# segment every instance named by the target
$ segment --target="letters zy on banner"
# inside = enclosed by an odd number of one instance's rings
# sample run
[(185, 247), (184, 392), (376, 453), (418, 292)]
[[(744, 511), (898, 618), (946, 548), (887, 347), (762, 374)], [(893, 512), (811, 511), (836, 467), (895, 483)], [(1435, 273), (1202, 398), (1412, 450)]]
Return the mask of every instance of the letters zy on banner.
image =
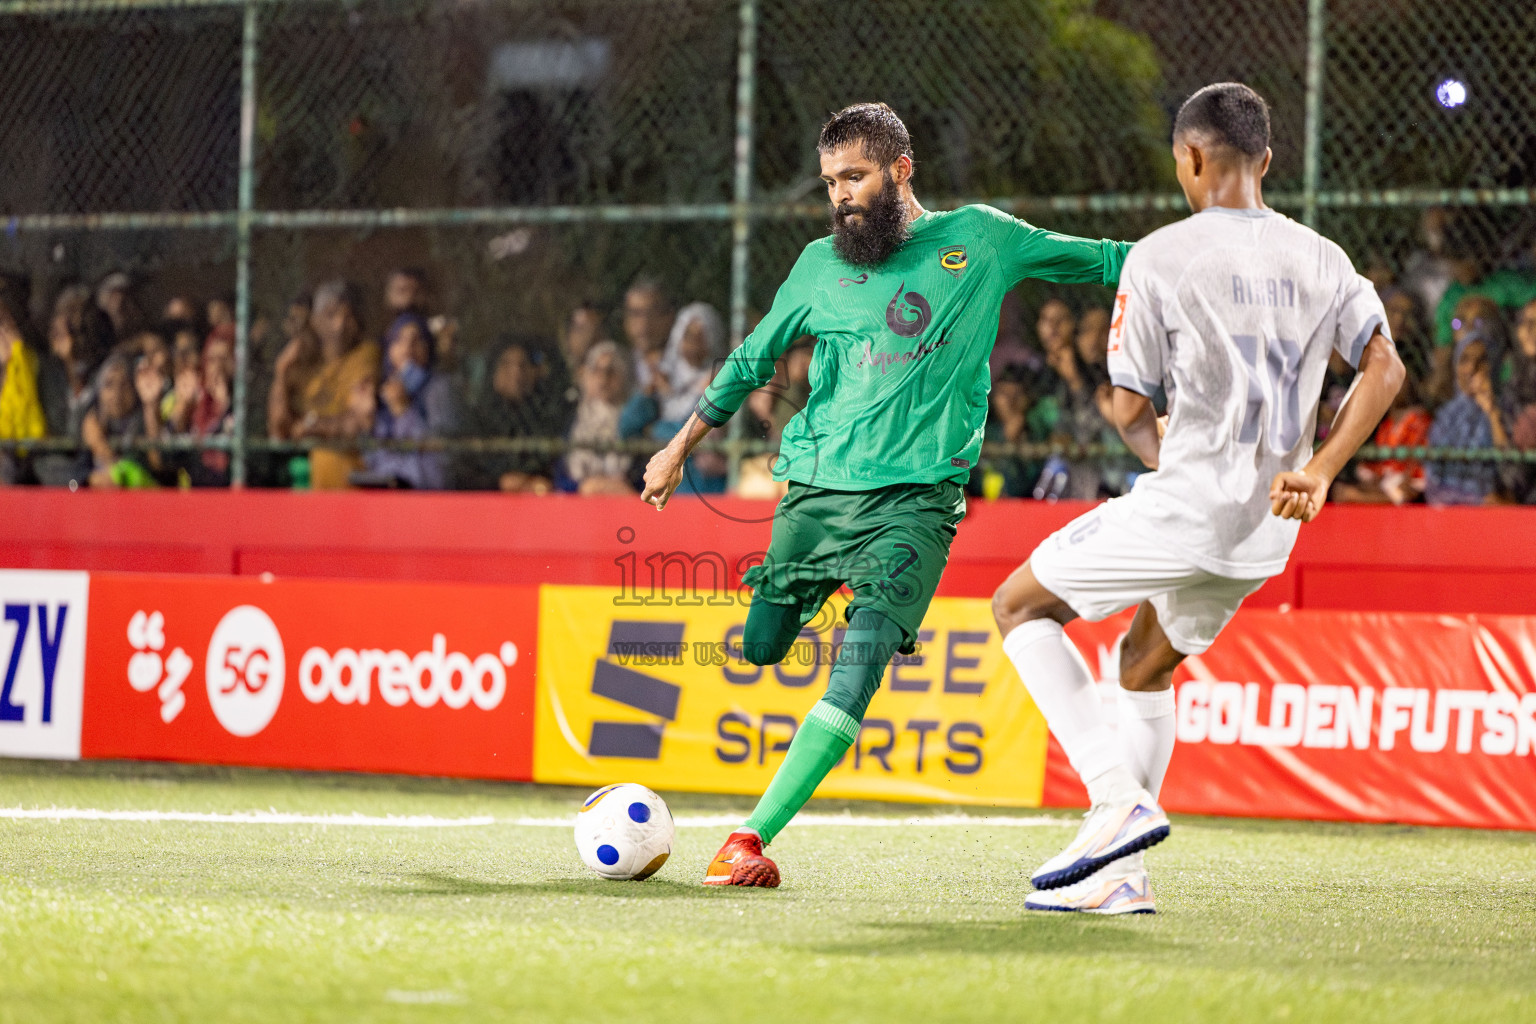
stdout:
[(73, 759), (80, 757), (82, 708), (89, 580), (85, 572), (0, 571), (0, 704), (0, 756)]
[(95, 574), (92, 579), (91, 683), (86, 696), (82, 749), (85, 757), (123, 757), (334, 770), (362, 770), (515, 779), (531, 778), (533, 665), (535, 660), (537, 597), (536, 587), (296, 581)]

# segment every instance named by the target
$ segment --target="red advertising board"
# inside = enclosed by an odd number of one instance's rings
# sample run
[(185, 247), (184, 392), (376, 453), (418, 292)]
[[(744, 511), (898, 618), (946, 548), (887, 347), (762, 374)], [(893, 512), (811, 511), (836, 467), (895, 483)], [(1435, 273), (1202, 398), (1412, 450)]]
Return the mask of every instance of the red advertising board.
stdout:
[(135, 758), (310, 769), (394, 772), (526, 780), (531, 778), (537, 587), (302, 581), (95, 573), (90, 579), (90, 618), (80, 755), (87, 758)]
[[(1175, 675), (1178, 741), (1161, 795), (1166, 809), (1191, 813), (1536, 829), (1536, 617), (1525, 616), (1241, 611), (1206, 655), (1188, 658)], [(1117, 675), (1115, 647), (1130, 621), (1128, 613), (1100, 623), (1073, 623), (1068, 632), (1105, 683)], [(1065, 807), (1085, 803), (1083, 789), (1053, 741), (1048, 759), (1043, 803)]]

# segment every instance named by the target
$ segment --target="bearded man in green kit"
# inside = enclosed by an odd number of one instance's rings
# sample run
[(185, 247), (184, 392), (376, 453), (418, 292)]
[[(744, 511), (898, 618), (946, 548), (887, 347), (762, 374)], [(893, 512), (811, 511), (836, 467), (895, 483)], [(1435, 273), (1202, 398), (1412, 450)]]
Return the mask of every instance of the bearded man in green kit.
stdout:
[(682, 480), (686, 456), (711, 429), (723, 425), (751, 392), (771, 380), (777, 358), (801, 335), (817, 337), (807, 405), (785, 428), (773, 476), (790, 484), (777, 509), (766, 561), (743, 576), (754, 591), (741, 646), (745, 659), (760, 666), (780, 661), (829, 596), (845, 584), (854, 596), (826, 695), (811, 709), (754, 813), (728, 839), (706, 872), (705, 885), (778, 886), (779, 870), (763, 853), (857, 737), (865, 711), (895, 653), (910, 653), (966, 508), (962, 487), (980, 451), (990, 389), (989, 360), (1004, 294), (1024, 279), (1116, 285), (1129, 244), (1057, 235), (980, 204), (949, 212), (925, 212), (912, 192), (913, 158), (908, 130), (888, 105), (869, 103), (846, 107), (823, 127), (817, 148), (832, 210), (832, 234), (806, 246), (758, 328), (727, 358), (683, 428), (647, 465), (642, 499), (661, 510)]

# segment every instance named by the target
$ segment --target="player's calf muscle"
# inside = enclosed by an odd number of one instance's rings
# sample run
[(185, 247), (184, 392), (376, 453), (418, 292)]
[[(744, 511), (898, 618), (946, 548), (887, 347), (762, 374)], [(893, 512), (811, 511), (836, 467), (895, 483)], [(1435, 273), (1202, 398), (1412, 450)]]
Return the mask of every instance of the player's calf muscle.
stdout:
[(1129, 647), (1123, 647), (1120, 662), (1119, 686), (1125, 690), (1146, 692), (1170, 689), (1173, 671), (1184, 658), (1170, 647), (1165, 651), (1138, 651), (1133, 653)]
[(1159, 624), (1155, 612), (1148, 602), (1138, 608), (1130, 628), (1121, 645), (1119, 672), (1120, 687), (1134, 691), (1155, 691), (1170, 688), (1172, 671), (1182, 662), (1184, 655), (1174, 648)]

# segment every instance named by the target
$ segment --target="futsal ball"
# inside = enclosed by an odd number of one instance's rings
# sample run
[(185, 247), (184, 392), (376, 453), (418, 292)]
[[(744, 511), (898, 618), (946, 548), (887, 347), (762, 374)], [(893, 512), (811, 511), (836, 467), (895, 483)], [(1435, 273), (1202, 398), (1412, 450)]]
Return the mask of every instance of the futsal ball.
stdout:
[(577, 815), (575, 826), (575, 842), (581, 860), (598, 875), (611, 880), (644, 880), (661, 868), (670, 854), (675, 833), (675, 826), (668, 807), (659, 796), (644, 786), (627, 783), (607, 786), (591, 794), (584, 802)]

